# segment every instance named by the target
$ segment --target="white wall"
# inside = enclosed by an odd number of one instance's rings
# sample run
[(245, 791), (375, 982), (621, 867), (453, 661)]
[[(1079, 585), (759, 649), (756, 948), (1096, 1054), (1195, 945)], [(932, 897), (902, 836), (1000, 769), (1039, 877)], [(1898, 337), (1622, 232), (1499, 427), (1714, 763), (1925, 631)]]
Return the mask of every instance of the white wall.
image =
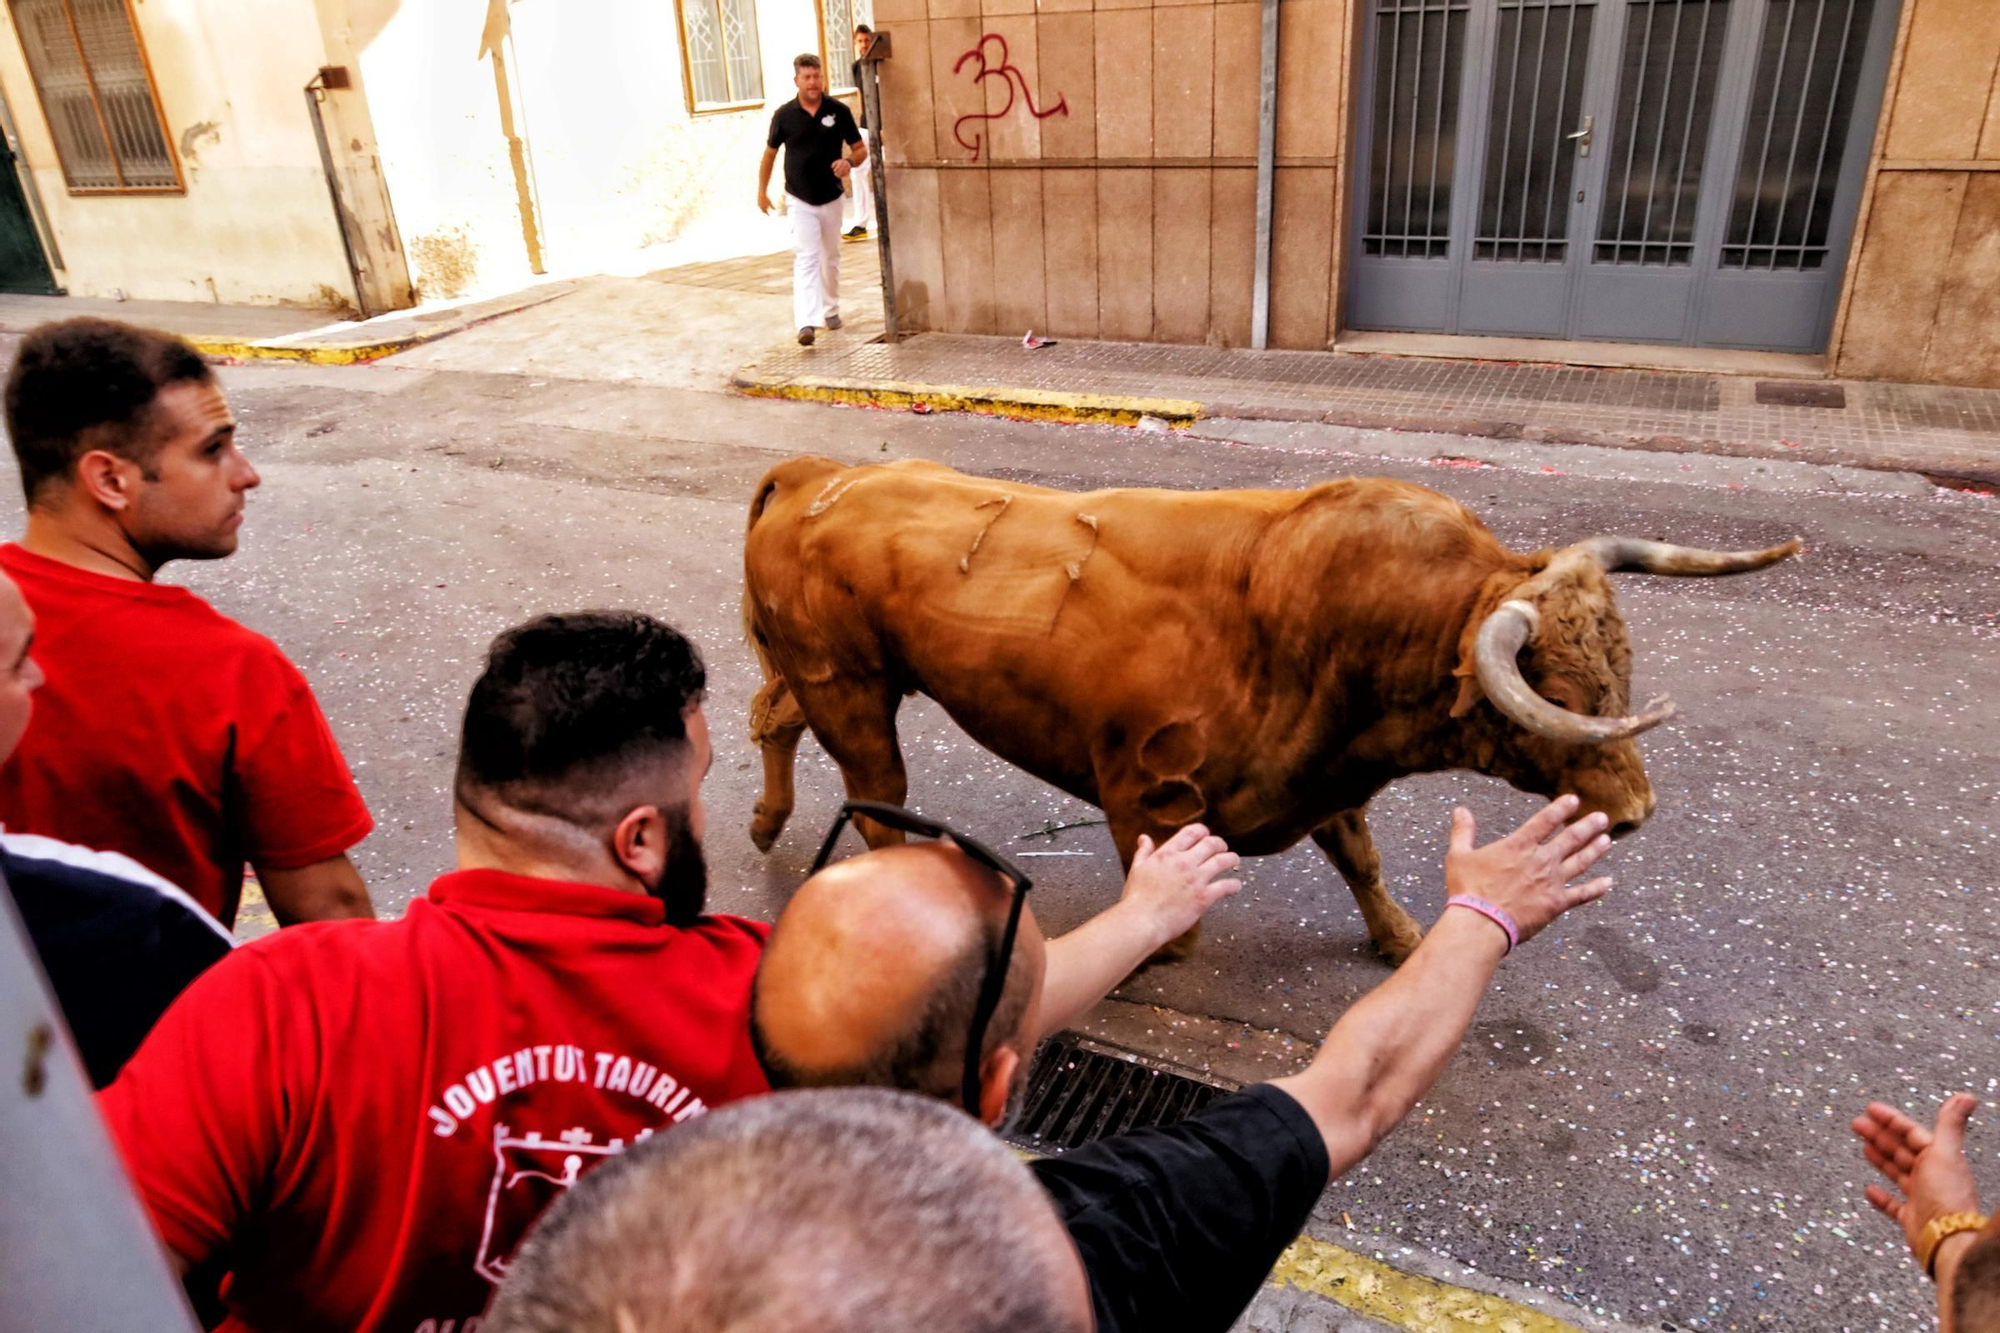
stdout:
[[(758, 0), (765, 101), (756, 110), (689, 116), (673, 0), (515, 0), (506, 10), (513, 31), (506, 62), (518, 133), (524, 141), (546, 271), (571, 274), (625, 268), (638, 252), (701, 230), (743, 242), (739, 252), (781, 248), (789, 237), (781, 222), (759, 216), (754, 207), (756, 169), (772, 110), (792, 96), (791, 58), (820, 46), (815, 0)], [(421, 296), (439, 297), (508, 289), (530, 277), (527, 243), (491, 59), (479, 55), (489, 0), (426, 0), (402, 5), (360, 57), (397, 221)]]
[(132, 7), (154, 73), (168, 137), (180, 153), (186, 195), (116, 196), (70, 194), (10, 14), (0, 5), (0, 80), (66, 267), (57, 277), (76, 296), (109, 296), (122, 289), (131, 298), (338, 306), (351, 300), (352, 284), (302, 90), (326, 59), (314, 8), (304, 0), (146, 0)]

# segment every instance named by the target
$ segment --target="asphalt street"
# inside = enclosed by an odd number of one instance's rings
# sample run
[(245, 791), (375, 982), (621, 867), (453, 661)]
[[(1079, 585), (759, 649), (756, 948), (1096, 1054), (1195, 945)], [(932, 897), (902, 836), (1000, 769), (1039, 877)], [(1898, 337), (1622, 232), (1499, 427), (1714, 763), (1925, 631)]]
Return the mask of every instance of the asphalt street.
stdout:
[[(492, 633), (541, 610), (631, 604), (670, 618), (697, 638), (708, 658), (717, 761), (707, 791), (712, 908), (770, 919), (799, 879), (840, 799), (837, 772), (809, 738), (801, 751), (796, 819), (768, 857), (745, 834), (761, 775), (744, 720), (758, 674), (740, 634), (741, 541), (751, 489), (772, 462), (806, 450), (846, 459), (932, 458), (970, 471), (1068, 488), (1298, 486), (1341, 474), (1400, 476), (1458, 497), (1518, 549), (1615, 532), (1736, 550), (1803, 536), (1807, 554), (1766, 572), (1719, 580), (1619, 577), (1636, 658), (1635, 698), (1671, 691), (1682, 714), (1642, 741), (1660, 812), (1611, 856), (1616, 890), (1510, 958), (1440, 1087), (1370, 1161), (1329, 1189), (1320, 1211), (1354, 1247), (1391, 1257), (1411, 1248), (1645, 1327), (1883, 1329), (1926, 1326), (1930, 1296), (1895, 1234), (1868, 1210), (1846, 1120), (1872, 1097), (1928, 1114), (1949, 1090), (2000, 1091), (1998, 751), (2000, 500), (1794, 465), (1525, 447), (1499, 466), (1435, 462), (1428, 442), (1327, 427), (1266, 427), (1227, 439), (754, 402), (688, 389), (397, 365), (234, 369), (224, 380), (263, 478), (236, 558), (171, 574), (277, 640), (311, 677), (380, 825), (357, 857), (383, 915), (393, 915), (450, 862), (448, 783), (462, 699)], [(1295, 1066), (1353, 1000), (1387, 976), (1338, 877), (1310, 845), (1248, 866), (1246, 892), (1215, 910), (1193, 959), (1144, 972), (1121, 992), (1142, 1033), (1195, 1032), (1217, 1070)], [(1118, 864), (1102, 827), (1036, 834), (1096, 813), (1002, 764), (917, 699), (902, 714), (913, 804), (1012, 853), (1035, 853), (1035, 910), (1052, 933), (1073, 926), (1117, 896)], [(1437, 914), (1449, 810), (1466, 802), (1490, 836), (1539, 804), (1486, 778), (1444, 773), (1403, 782), (1378, 799), (1371, 818), (1392, 888), (1422, 921)], [(2000, 1196), (2000, 1128), (1981, 1115), (1971, 1133), (1982, 1178)]]

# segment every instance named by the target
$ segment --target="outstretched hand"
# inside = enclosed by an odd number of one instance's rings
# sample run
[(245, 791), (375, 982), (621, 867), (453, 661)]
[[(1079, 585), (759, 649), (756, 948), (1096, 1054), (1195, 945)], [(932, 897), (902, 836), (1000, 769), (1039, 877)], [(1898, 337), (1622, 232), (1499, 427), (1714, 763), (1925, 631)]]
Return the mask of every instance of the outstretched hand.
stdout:
[(1980, 1213), (1976, 1184), (1964, 1153), (1964, 1129), (1978, 1101), (1968, 1093), (1958, 1093), (1947, 1099), (1938, 1112), (1934, 1129), (1926, 1129), (1900, 1110), (1882, 1103), (1872, 1103), (1850, 1126), (1863, 1143), (1863, 1155), (1889, 1183), (1890, 1189), (1874, 1183), (1866, 1188), (1867, 1201), (1901, 1228), (1913, 1249), (1922, 1230), (1933, 1219), (1953, 1212)]
[(1464, 808), (1455, 809), (1445, 869), (1447, 892), (1477, 897), (1510, 914), (1525, 942), (1567, 910), (1602, 897), (1613, 885), (1609, 876), (1573, 884), (1610, 850), (1606, 815), (1597, 812), (1567, 824), (1580, 803), (1576, 796), (1564, 794), (1505, 837), (1477, 848), (1474, 816)]
[(1216, 902), (1241, 890), (1241, 880), (1224, 877), (1239, 868), (1241, 860), (1220, 837), (1211, 835), (1205, 826), (1198, 824), (1186, 826), (1157, 847), (1148, 836), (1139, 837), (1121, 900), (1148, 911), (1155, 919), (1160, 941), (1172, 940), (1192, 928)]

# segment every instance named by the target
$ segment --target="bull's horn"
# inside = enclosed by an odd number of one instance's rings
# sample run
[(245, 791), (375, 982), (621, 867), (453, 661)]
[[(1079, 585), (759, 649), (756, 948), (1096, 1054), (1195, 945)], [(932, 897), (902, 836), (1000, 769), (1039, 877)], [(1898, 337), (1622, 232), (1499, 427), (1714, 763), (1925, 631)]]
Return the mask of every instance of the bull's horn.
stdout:
[(1523, 645), (1532, 639), (1539, 625), (1539, 613), (1531, 603), (1509, 599), (1488, 615), (1482, 624), (1475, 642), (1475, 662), (1478, 678), (1488, 698), (1504, 715), (1539, 736), (1576, 743), (1602, 743), (1634, 737), (1668, 719), (1675, 707), (1664, 697), (1654, 700), (1638, 715), (1626, 717), (1596, 717), (1575, 713), (1553, 704), (1531, 688), (1521, 673), (1518, 656)]
[(1802, 547), (1798, 537), (1773, 548), (1747, 552), (1724, 552), (1679, 546), (1638, 538), (1606, 535), (1594, 537), (1576, 544), (1575, 548), (1597, 560), (1607, 572), (1644, 572), (1661, 575), (1712, 576), (1733, 574), (1761, 569), (1797, 553)]

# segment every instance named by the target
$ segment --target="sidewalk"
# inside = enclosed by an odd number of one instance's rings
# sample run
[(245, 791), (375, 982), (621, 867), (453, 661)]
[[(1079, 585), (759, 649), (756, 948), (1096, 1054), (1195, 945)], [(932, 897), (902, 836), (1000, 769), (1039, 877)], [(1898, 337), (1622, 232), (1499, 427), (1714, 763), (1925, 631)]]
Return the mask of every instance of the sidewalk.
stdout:
[(0, 294), (0, 334), (23, 334), (48, 321), (93, 315), (160, 329), (180, 335), (208, 356), (236, 361), (277, 360), (326, 364), (361, 364), (407, 350), (470, 327), (556, 299), (574, 290), (575, 283), (554, 281), (495, 298), (453, 305), (421, 306), (364, 321), (332, 319), (327, 312), (284, 307)]
[(732, 384), (746, 394), (919, 410), (963, 410), (1044, 419), (1138, 424), (1147, 416), (1178, 428), (1198, 419), (1229, 418), (1301, 422), (1563, 444), (1754, 457), (1921, 473), (1948, 484), (2000, 485), (2000, 391), (1865, 382), (1778, 379), (1508, 362), (1457, 361), (1395, 356), (1066, 341), (1034, 351), (1012, 338), (926, 333), (895, 344), (773, 349), (737, 373)]

